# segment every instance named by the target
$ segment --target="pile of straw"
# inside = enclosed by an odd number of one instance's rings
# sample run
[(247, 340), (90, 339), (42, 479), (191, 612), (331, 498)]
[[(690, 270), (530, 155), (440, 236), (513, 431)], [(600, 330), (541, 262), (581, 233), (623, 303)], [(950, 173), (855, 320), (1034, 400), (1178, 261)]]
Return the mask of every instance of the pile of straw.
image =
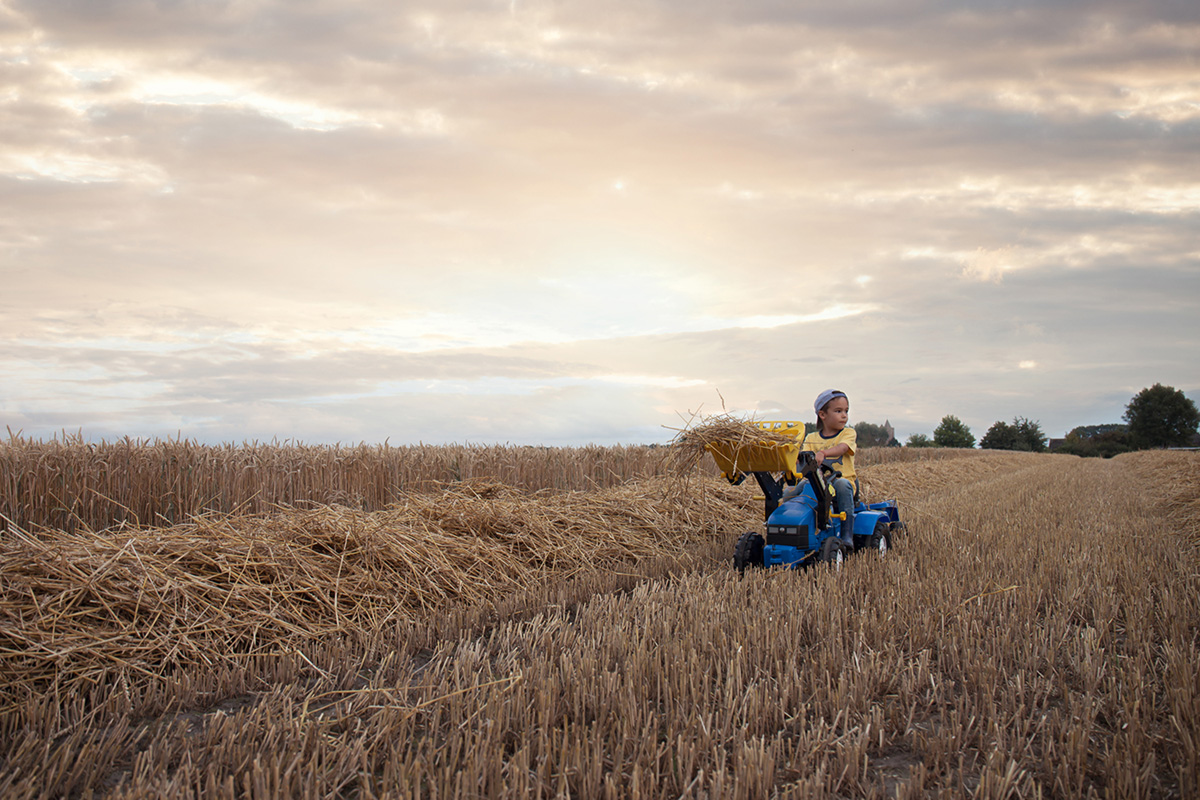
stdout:
[(383, 512), (367, 512), (334, 506), (255, 517), (211, 517), (165, 528), (128, 528), (106, 531), (9, 530), (0, 545), (0, 700), (7, 708), (34, 693), (125, 680), (154, 679), (179, 666), (198, 665), (219, 668), (320, 640), (368, 635), (408, 620), (422, 619), (454, 602), (487, 603), (518, 589), (655, 558), (681, 556), (686, 544), (700, 542), (750, 521), (743, 495), (715, 480), (703, 491), (667, 495), (665, 481), (659, 480), (588, 493), (526, 493), (496, 484), (467, 482), (433, 494), (413, 494)]

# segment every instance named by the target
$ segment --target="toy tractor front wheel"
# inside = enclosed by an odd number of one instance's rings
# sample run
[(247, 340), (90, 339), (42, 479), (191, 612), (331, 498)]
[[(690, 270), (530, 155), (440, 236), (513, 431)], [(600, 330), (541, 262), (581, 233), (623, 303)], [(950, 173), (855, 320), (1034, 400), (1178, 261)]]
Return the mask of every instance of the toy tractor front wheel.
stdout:
[(742, 575), (747, 567), (762, 567), (764, 563), (764, 540), (761, 534), (753, 531), (747, 531), (740, 536), (736, 543), (734, 555), (734, 566)]
[(840, 570), (845, 558), (842, 544), (837, 537), (831, 535), (822, 542), (818, 556), (818, 562), (831, 565), (834, 568)]
[(867, 548), (878, 553), (881, 558), (886, 556), (891, 547), (891, 541), (888, 523), (883, 520), (879, 520), (876, 524), (872, 535), (869, 540)]

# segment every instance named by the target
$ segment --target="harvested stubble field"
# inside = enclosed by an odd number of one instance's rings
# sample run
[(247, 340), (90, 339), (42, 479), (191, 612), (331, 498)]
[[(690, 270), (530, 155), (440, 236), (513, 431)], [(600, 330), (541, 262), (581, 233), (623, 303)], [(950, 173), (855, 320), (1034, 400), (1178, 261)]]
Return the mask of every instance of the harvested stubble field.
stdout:
[(751, 490), (701, 475), (682, 486), (660, 477), (589, 492), (535, 492), (479, 482), (418, 494), (379, 512), (332, 507), (200, 519), (166, 528), (68, 532), (10, 528), (4, 536), (0, 795), (148, 797), (851, 797), (1191, 797), (1200, 792), (1200, 458), (1190, 453), (1129, 454), (1107, 462), (1037, 454), (977, 453), (951, 460), (877, 464), (862, 471), (869, 498), (896, 497), (911, 528), (888, 559), (856, 557), (841, 571), (753, 572), (740, 581), (727, 562), (733, 538), (762, 520)]

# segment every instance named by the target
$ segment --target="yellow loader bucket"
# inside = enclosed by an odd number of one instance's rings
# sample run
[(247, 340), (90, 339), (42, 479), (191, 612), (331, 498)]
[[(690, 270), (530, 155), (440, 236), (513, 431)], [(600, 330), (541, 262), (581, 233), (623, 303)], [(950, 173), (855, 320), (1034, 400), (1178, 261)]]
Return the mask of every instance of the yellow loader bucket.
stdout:
[(735, 481), (742, 474), (761, 471), (772, 472), (782, 472), (786, 481), (792, 484), (798, 477), (795, 471), (797, 459), (805, 433), (803, 421), (761, 421), (752, 424), (765, 431), (789, 437), (795, 441), (785, 442), (769, 440), (733, 442), (715, 442), (705, 446), (728, 481)]

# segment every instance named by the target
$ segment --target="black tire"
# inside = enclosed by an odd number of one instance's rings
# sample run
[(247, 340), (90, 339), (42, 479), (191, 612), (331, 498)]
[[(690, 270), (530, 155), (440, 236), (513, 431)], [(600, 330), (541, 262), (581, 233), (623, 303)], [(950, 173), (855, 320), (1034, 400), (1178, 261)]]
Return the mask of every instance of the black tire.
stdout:
[(845, 556), (842, 543), (836, 537), (831, 535), (824, 540), (820, 548), (818, 556), (818, 561), (832, 566), (836, 569), (840, 569), (844, 561)]
[(873, 533), (868, 541), (867, 548), (878, 553), (880, 558), (885, 557), (891, 548), (891, 536), (889, 532), (889, 524), (885, 521), (881, 519), (876, 524)]
[(762, 567), (764, 562), (763, 550), (764, 546), (764, 540), (762, 535), (753, 531), (747, 531), (740, 536), (736, 544), (734, 556), (734, 566), (741, 575), (747, 567)]

